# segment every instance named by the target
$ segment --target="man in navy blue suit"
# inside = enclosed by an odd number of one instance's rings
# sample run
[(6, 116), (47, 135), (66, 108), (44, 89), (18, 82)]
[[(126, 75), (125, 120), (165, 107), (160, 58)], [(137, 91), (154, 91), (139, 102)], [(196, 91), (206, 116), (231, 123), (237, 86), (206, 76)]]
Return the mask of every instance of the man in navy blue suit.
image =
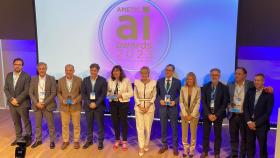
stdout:
[(254, 83), (255, 87), (248, 90), (245, 97), (244, 104), (243, 108), (244, 108), (245, 121), (247, 124), (247, 131), (246, 129), (247, 137), (247, 144), (246, 148), (247, 150), (248, 158), (254, 158), (255, 154), (256, 138), (258, 139), (260, 151), (260, 157), (262, 158), (266, 158), (268, 157), (267, 148), (267, 134), (270, 128), (270, 116), (272, 112), (274, 103), (274, 95), (271, 93), (266, 92), (264, 89), (264, 75), (262, 74), (256, 74), (255, 77)]
[(157, 83), (157, 100), (158, 100), (160, 104), (159, 111), (161, 127), (162, 145), (161, 149), (159, 150), (159, 154), (161, 154), (168, 150), (167, 141), (167, 123), (169, 118), (170, 120), (172, 130), (173, 152), (174, 155), (177, 156), (179, 155), (178, 148), (178, 107), (181, 84), (180, 80), (177, 79), (173, 77), (174, 72), (175, 70), (175, 66), (171, 64), (170, 64), (166, 66), (165, 71), (165, 77), (158, 80)]
[(104, 135), (104, 116), (105, 104), (105, 100), (107, 93), (107, 82), (105, 78), (101, 76), (98, 75), (99, 70), (100, 68), (98, 64), (91, 64), (90, 67), (90, 76), (87, 77), (83, 79), (82, 86), (82, 95), (87, 123), (87, 140), (83, 147), (83, 149), (87, 149), (89, 146), (93, 144), (93, 121), (96, 120), (98, 127), (98, 150), (102, 150), (104, 146), (103, 147)]

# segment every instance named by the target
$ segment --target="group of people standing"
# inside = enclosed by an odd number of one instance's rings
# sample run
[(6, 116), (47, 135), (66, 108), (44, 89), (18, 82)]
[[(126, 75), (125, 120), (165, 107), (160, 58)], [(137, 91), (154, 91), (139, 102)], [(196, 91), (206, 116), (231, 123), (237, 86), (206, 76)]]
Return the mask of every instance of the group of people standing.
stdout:
[[(242, 67), (235, 68), (235, 81), (225, 86), (220, 80), (221, 71), (216, 68), (210, 70), (211, 81), (200, 88), (197, 84), (196, 74), (189, 72), (186, 76), (186, 83), (181, 87), (181, 81), (174, 77), (175, 66), (170, 64), (165, 67), (165, 76), (157, 81), (150, 79), (150, 68), (145, 66), (140, 69), (141, 78), (134, 81), (134, 88), (120, 65), (114, 66), (111, 72), (111, 77), (107, 80), (99, 74), (100, 66), (96, 64), (90, 64), (90, 75), (82, 79), (74, 74), (76, 70), (72, 64), (65, 65), (65, 76), (59, 79), (57, 84), (54, 77), (47, 74), (47, 63), (39, 62), (37, 66), (38, 75), (32, 78), (23, 70), (24, 62), (21, 58), (17, 58), (13, 61), (14, 71), (7, 74), (4, 88), (16, 132), (16, 140), (10, 145), (16, 145), (20, 139), (24, 139), (28, 146), (32, 144), (32, 129), (29, 116), (30, 98), (35, 115), (36, 125), (36, 139), (31, 147), (35, 148), (42, 144), (42, 118), (46, 119), (48, 126), (50, 138), (50, 148), (54, 150), (56, 137), (53, 112), (57, 108), (56, 97), (58, 98), (62, 125), (62, 136), (63, 142), (61, 147), (62, 151), (69, 146), (69, 124), (72, 119), (74, 138), (74, 149), (80, 149), (80, 122), (82, 107), (84, 108), (87, 124), (87, 140), (83, 146), (84, 150), (93, 144), (93, 121), (95, 120), (98, 126), (98, 150), (104, 149), (104, 121), (105, 99), (109, 99), (110, 110), (115, 136), (114, 150), (122, 149), (124, 151), (128, 150), (127, 138), (128, 130), (128, 124), (127, 120), (130, 103), (130, 99), (134, 96), (135, 104), (136, 127), (138, 136), (139, 157), (148, 151), (152, 124), (157, 102), (158, 106), (161, 128), (161, 137), (162, 145), (158, 153), (161, 154), (168, 150), (167, 133), (167, 125), (169, 119), (172, 130), (173, 155), (178, 156), (178, 115), (181, 115), (182, 137), (182, 143), (184, 147), (183, 156), (193, 157), (195, 153), (197, 128), (200, 116), (200, 106), (202, 102), (203, 116), (203, 150), (201, 157), (207, 157), (209, 149), (209, 136), (213, 125), (215, 138), (214, 147), (215, 158), (220, 157), (220, 153), (222, 137), (222, 126), (223, 120), (227, 115), (229, 119), (230, 142), (232, 150), (231, 157), (246, 157), (253, 158), (255, 155), (256, 137), (259, 142), (261, 158), (267, 158), (267, 134), (269, 130), (269, 120), (273, 107), (274, 102), (273, 89), (269, 87), (264, 87), (264, 74), (256, 74), (254, 82), (246, 80), (247, 70)], [(26, 133), (23, 137), (21, 121), (22, 119)], [(239, 134), (241, 134), (241, 142), (239, 151)], [(190, 141), (188, 139), (190, 130)]]

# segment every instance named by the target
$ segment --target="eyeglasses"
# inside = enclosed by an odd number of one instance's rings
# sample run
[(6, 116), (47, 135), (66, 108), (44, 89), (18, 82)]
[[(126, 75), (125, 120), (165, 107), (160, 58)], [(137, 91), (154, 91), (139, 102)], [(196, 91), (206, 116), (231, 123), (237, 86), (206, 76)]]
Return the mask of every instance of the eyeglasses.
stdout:
[(22, 66), (22, 64), (14, 64), (14, 66)]

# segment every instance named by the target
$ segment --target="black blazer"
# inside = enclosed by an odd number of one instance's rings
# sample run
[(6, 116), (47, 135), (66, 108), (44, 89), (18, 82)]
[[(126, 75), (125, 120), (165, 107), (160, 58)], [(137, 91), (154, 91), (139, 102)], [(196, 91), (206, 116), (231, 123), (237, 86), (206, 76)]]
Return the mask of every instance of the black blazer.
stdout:
[[(259, 98), (255, 107), (254, 109), (254, 104), (256, 92), (256, 88), (250, 88), (246, 94), (243, 107), (244, 108), (244, 112), (245, 118), (246, 123), (250, 121), (252, 121), (256, 123), (256, 129), (259, 130), (269, 130), (270, 124), (270, 116), (272, 112), (274, 104), (274, 95), (263, 91), (262, 92)], [(254, 120), (252, 117), (254, 113)]]
[[(181, 84), (180, 80), (177, 79), (173, 77), (172, 80), (171, 86), (169, 92), (167, 93), (171, 96), (171, 100), (176, 102), (176, 105), (174, 106), (178, 105), (179, 101), (180, 92), (181, 88)], [(162, 78), (158, 80), (157, 83), (156, 87), (157, 91), (157, 101), (163, 100), (165, 99), (165, 95), (167, 94), (165, 87), (165, 78)], [(160, 107), (162, 107), (161, 105)]]
[[(98, 109), (105, 109), (105, 100), (107, 93), (107, 82), (105, 78), (101, 76), (98, 76), (95, 84), (94, 91), (96, 96), (96, 100), (95, 102), (97, 107), (95, 108)], [(82, 84), (82, 91), (81, 89), (83, 101), (83, 106), (86, 111), (90, 110), (90, 108), (89, 106), (91, 102), (90, 99), (90, 94), (92, 91), (92, 86), (90, 76), (84, 78)]]
[[(215, 106), (215, 113), (214, 113), (218, 118), (219, 119), (223, 119), (226, 115), (226, 110), (228, 102), (228, 88), (223, 83), (219, 82), (216, 89)], [(205, 84), (202, 89), (202, 100), (204, 116), (205, 117), (207, 118), (211, 113), (210, 110), (211, 96), (212, 86), (212, 82), (208, 82), (210, 83)]]

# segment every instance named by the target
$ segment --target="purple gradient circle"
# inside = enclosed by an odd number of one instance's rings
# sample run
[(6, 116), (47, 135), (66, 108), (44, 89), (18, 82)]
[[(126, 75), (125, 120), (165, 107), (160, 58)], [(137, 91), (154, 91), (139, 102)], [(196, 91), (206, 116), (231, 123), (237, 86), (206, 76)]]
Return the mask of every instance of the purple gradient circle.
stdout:
[(171, 41), (171, 36), (169, 24), (165, 15), (156, 4), (150, 1), (140, 0), (123, 0), (115, 3), (106, 11), (102, 18), (99, 28), (99, 40), (103, 51), (107, 58), (114, 64), (122, 65), (123, 68), (129, 71), (137, 71), (144, 65), (152, 67), (156, 66), (164, 59), (168, 52)]

